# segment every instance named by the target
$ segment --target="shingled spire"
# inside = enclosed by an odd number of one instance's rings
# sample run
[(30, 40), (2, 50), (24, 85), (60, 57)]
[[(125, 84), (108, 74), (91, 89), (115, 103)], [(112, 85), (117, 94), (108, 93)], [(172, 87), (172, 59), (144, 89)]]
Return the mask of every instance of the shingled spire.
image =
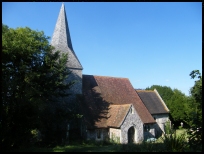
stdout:
[(52, 45), (57, 49), (55, 50), (59, 50), (63, 52), (67, 52), (69, 57), (68, 62), (67, 64), (68, 68), (83, 69), (81, 64), (76, 55), (73, 49), (70, 35), (67, 18), (66, 17), (66, 13), (64, 4), (63, 2), (60, 11), (55, 28), (54, 32), (52, 37), (51, 44)]
[(70, 35), (67, 18), (66, 15), (64, 3), (63, 2), (60, 11), (55, 28), (52, 38), (51, 43), (51, 45), (55, 47), (55, 50), (60, 50), (61, 52), (68, 53), (68, 59), (67, 66), (68, 68), (71, 72), (67, 81), (67, 82), (74, 81), (75, 81), (75, 83), (72, 87), (72, 88), (67, 91), (72, 94), (82, 94), (82, 72), (83, 68), (75, 53), (73, 49)]

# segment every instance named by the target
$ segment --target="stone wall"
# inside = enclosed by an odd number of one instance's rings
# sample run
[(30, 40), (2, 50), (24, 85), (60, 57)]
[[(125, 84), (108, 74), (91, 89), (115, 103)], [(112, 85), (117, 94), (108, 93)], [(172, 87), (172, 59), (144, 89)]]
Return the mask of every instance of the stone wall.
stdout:
[[(87, 130), (87, 135), (86, 133), (87, 139), (87, 140), (91, 140), (100, 141), (107, 140), (108, 138), (108, 133), (109, 135), (108, 131), (108, 127), (107, 129), (99, 129), (91, 130)], [(100, 138), (98, 135), (98, 130), (100, 133)]]
[(147, 140), (149, 138), (155, 138), (155, 124), (145, 124), (144, 127), (144, 140)]
[(168, 113), (166, 114), (156, 114), (152, 115), (156, 121), (157, 123), (155, 126), (156, 137), (162, 136), (160, 135), (163, 133), (165, 133), (165, 124), (168, 120), (169, 118), (169, 114)]
[[(131, 106), (133, 112), (129, 111), (124, 121), (119, 129), (115, 128), (103, 129), (87, 130), (86, 132), (86, 136), (87, 140), (91, 140), (100, 141), (108, 139), (114, 139), (117, 143), (118, 141), (123, 144), (129, 143), (128, 142), (128, 130), (132, 127), (134, 127), (135, 133), (134, 138), (134, 142), (137, 143), (142, 142), (144, 139), (144, 132), (143, 123), (137, 113), (133, 106)], [(150, 130), (149, 132), (154, 135), (154, 124), (150, 125)], [(101, 137), (99, 138), (97, 138), (97, 131), (100, 130), (101, 130)]]
[(87, 140), (95, 140), (96, 136), (96, 134), (95, 130), (87, 130), (87, 135), (86, 133)]
[(112, 141), (116, 142), (117, 143), (121, 143), (121, 130), (116, 128), (110, 128), (109, 131), (109, 137), (111, 140)]
[(144, 137), (143, 132), (143, 124), (141, 120), (133, 106), (131, 106), (132, 108), (133, 113), (132, 113), (129, 111), (122, 125), (121, 126), (121, 143), (126, 143), (124, 144), (128, 143), (128, 132), (129, 128), (133, 126), (135, 130), (135, 137), (134, 142), (137, 143), (143, 141)]
[(69, 82), (71, 81), (75, 81), (75, 84), (71, 87), (70, 92), (73, 94), (82, 94), (82, 70), (76, 69), (68, 69), (72, 72), (71, 73), (69, 76), (67, 81)]

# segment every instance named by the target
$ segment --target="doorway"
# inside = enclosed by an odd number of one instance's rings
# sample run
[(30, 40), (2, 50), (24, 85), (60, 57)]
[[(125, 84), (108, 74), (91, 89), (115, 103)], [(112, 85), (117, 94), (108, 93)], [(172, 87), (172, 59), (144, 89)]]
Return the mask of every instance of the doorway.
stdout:
[(129, 128), (128, 133), (128, 143), (134, 143), (135, 131), (134, 127), (133, 126)]

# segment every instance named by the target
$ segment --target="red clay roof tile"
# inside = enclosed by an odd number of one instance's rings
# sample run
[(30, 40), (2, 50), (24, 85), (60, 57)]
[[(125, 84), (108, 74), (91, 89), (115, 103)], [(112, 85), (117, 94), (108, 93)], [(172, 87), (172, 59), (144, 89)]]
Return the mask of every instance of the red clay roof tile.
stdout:
[(123, 122), (131, 106), (131, 104), (125, 104), (123, 105), (110, 105), (110, 107), (108, 115), (107, 126), (112, 127), (114, 127), (119, 128)]
[[(145, 106), (140, 98), (137, 93), (132, 86), (129, 80), (130, 79), (125, 78), (109, 77), (103, 76), (83, 75), (83, 80), (82, 82), (83, 86), (84, 104), (84, 108), (89, 106), (93, 108), (89, 109), (86, 113), (90, 122), (90, 126), (91, 124), (97, 127), (106, 127), (110, 124), (108, 120), (107, 120), (111, 113), (114, 115), (113, 110), (117, 110), (116, 106), (111, 109), (111, 105), (123, 105), (132, 104), (136, 110), (141, 119), (143, 123), (155, 123), (155, 121)], [(117, 124), (111, 124), (114, 125), (119, 125)], [(121, 118), (123, 117), (122, 115)]]

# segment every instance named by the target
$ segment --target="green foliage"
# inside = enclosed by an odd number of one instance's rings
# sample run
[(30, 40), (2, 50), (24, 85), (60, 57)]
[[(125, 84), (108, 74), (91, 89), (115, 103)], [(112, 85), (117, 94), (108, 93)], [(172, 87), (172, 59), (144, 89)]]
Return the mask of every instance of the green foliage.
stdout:
[(165, 124), (165, 132), (166, 134), (170, 134), (174, 132), (171, 131), (173, 130), (171, 124), (170, 120), (168, 120)]
[(179, 125), (181, 121), (185, 121), (185, 123), (189, 123), (189, 115), (190, 109), (189, 102), (189, 98), (179, 90), (177, 89), (173, 89), (173, 91), (170, 87), (164, 86), (154, 85), (145, 89), (148, 90), (152, 90), (156, 89), (162, 98), (169, 109), (170, 111), (170, 118), (173, 123), (177, 126)]
[(113, 133), (110, 140), (110, 143), (114, 143), (119, 144), (120, 142), (120, 137), (115, 135), (114, 133)]
[(197, 128), (193, 127), (189, 129), (188, 128), (188, 132), (187, 130), (189, 144), (191, 148), (197, 151), (202, 151), (202, 143), (203, 145), (202, 140), (202, 127)]
[(176, 135), (176, 131), (172, 131), (170, 132), (174, 132), (169, 134), (164, 134), (162, 138), (161, 138), (163, 142), (164, 146), (166, 150), (166, 152), (184, 152), (188, 149), (188, 145), (186, 137), (186, 134), (182, 134), (178, 136)]
[[(184, 136), (180, 137), (182, 134), (175, 139), (174, 136), (170, 137), (166, 137), (167, 139), (164, 138), (166, 144), (164, 144), (162, 139), (160, 137), (160, 141), (158, 140), (155, 142), (144, 142), (146, 141), (137, 144), (133, 143), (129, 144), (121, 144), (113, 143), (105, 141), (95, 141), (91, 140), (87, 141), (83, 141), (73, 142), (66, 146), (62, 146), (48, 147), (41, 148), (37, 147), (24, 147), (17, 151), (20, 152), (52, 152), (171, 152), (175, 151), (176, 152), (183, 151), (187, 152), (188, 151), (193, 151), (188, 148), (188, 145), (186, 145), (186, 141)], [(170, 147), (166, 146), (170, 144), (172, 146)], [(184, 145), (180, 144), (184, 142)], [(176, 148), (170, 148), (174, 147)], [(179, 147), (184, 147), (182, 148)]]
[(0, 129), (1, 147), (8, 148), (18, 147), (24, 144), (27, 145), (33, 136), (31, 132), (33, 130), (39, 130), (43, 135), (43, 139), (53, 143), (54, 139), (56, 142), (61, 141), (62, 136), (66, 133), (66, 124), (68, 120), (73, 118), (74, 112), (68, 104), (70, 104), (62, 98), (70, 96), (67, 91), (74, 83), (74, 81), (67, 84), (66, 80), (70, 73), (66, 66), (68, 55), (64, 54), (59, 51), (53, 53), (54, 47), (50, 46), (48, 41), (49, 37), (45, 36), (43, 32), (34, 31), (27, 27), (14, 29), (2, 24), (2, 93), (1, 114)]
[(166, 104), (167, 106), (170, 110), (170, 117), (172, 117), (172, 122), (177, 124), (178, 127), (180, 124), (180, 122), (184, 122), (184, 125), (187, 125), (188, 129), (189, 144), (191, 149), (201, 151), (202, 147), (202, 76), (199, 70), (194, 70), (188, 75), (190, 75), (192, 79), (198, 78), (197, 79), (194, 85), (190, 90), (190, 95), (189, 97), (185, 96), (182, 92), (177, 89), (172, 90), (170, 87), (154, 85), (150, 87), (146, 88), (146, 90), (150, 90), (157, 89), (157, 90)]
[(191, 78), (193, 79), (197, 77), (198, 79), (197, 81), (196, 79), (194, 86), (190, 89), (191, 97), (192, 97), (191, 106), (192, 109), (190, 113), (191, 117), (190, 119), (191, 121), (191, 126), (188, 131), (189, 141), (189, 145), (190, 143), (191, 148), (196, 149), (202, 150), (202, 76), (199, 70), (193, 70), (190, 74)]
[(200, 72), (198, 71), (200, 70), (195, 70), (190, 73), (191, 78), (195, 79), (193, 78), (197, 77), (199, 79), (197, 80), (196, 80), (194, 85), (190, 90), (191, 95), (195, 100), (196, 103), (194, 104), (196, 107), (197, 108), (201, 108), (202, 110), (202, 77)]
[(189, 108), (188, 103), (188, 97), (180, 91), (178, 89), (174, 89), (173, 91), (174, 93), (170, 99), (169, 102), (169, 108), (171, 112), (172, 113), (170, 113), (174, 120), (174, 123), (176, 120), (179, 124), (181, 121), (185, 121), (187, 124), (187, 119), (186, 119), (188, 115), (187, 114), (188, 109), (189, 111), (188, 106)]
[(177, 127), (180, 129), (185, 129), (181, 126)]
[(150, 86), (152, 87), (147, 87), (146, 90), (152, 90), (156, 89), (168, 107), (169, 104), (169, 101), (170, 99), (174, 94), (173, 90), (169, 87), (165, 86), (155, 85)]

